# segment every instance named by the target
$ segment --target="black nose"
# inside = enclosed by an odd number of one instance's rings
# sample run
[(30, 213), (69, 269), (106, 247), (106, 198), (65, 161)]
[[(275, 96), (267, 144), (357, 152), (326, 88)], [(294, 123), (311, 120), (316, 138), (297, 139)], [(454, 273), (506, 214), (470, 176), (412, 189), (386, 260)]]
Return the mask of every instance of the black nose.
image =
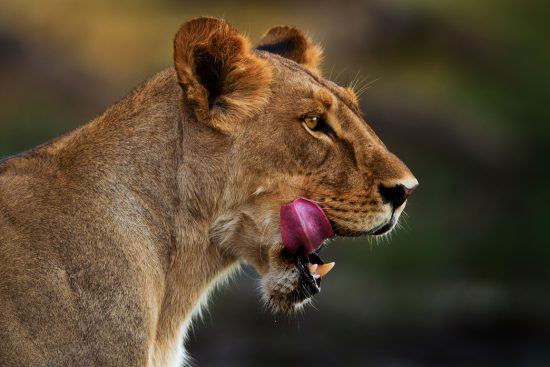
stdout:
[(384, 202), (390, 203), (394, 208), (401, 206), (405, 201), (412, 193), (417, 186), (417, 185), (411, 188), (408, 188), (403, 185), (400, 184), (390, 187), (382, 185), (379, 186), (379, 190)]

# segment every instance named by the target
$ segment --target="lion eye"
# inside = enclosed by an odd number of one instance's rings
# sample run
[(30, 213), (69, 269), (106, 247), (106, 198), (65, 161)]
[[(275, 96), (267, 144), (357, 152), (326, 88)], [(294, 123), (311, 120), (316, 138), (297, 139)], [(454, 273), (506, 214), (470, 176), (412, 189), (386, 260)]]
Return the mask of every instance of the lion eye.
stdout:
[(306, 117), (304, 118), (304, 122), (308, 128), (312, 130), (316, 130), (319, 124), (319, 118), (315, 116), (309, 116), (311, 117)]
[(331, 136), (334, 134), (332, 129), (326, 121), (324, 117), (316, 116), (306, 116), (301, 119), (303, 123), (307, 129), (313, 132), (318, 132), (326, 134)]

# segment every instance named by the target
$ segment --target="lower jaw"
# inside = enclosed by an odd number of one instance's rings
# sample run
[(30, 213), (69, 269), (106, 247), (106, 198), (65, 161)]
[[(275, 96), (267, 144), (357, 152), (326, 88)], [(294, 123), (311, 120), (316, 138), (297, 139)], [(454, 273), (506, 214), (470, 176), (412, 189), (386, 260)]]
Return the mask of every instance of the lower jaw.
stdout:
[(324, 262), (317, 252), (315, 252), (307, 256), (303, 255), (290, 254), (287, 250), (283, 250), (283, 256), (294, 261), (295, 265), (298, 270), (300, 275), (299, 286), (296, 291), (299, 294), (303, 296), (304, 300), (320, 292), (321, 278), (314, 279), (308, 268), (308, 263), (324, 264)]
[(372, 232), (372, 235), (381, 235), (386, 233), (390, 231), (394, 227), (395, 223), (393, 220), (391, 220), (385, 224), (381, 227), (377, 229)]

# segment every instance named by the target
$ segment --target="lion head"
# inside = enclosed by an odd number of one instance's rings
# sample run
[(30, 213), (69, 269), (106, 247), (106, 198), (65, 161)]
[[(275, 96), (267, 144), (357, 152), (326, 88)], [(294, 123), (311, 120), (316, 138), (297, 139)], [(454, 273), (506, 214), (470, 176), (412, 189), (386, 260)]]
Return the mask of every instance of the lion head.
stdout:
[(314, 268), (323, 263), (316, 247), (314, 252), (289, 252), (282, 243), (280, 228), (280, 208), (300, 197), (316, 203), (326, 215), (336, 236), (375, 236), (387, 233), (395, 227), (410, 195), (419, 183), (406, 165), (388, 150), (364, 119), (354, 92), (322, 77), (319, 67), (323, 51), (300, 31), (293, 27), (278, 26), (267, 31), (256, 48), (251, 47), (249, 41), (224, 21), (212, 18), (199, 18), (183, 24), (175, 38), (174, 57), (177, 80), (182, 89), (180, 108), (188, 123), (183, 142), (193, 135), (194, 157), (183, 159), (193, 160), (195, 167), (208, 164), (210, 174), (185, 188), (190, 211), (209, 218), (208, 230), (211, 243), (225, 255), (244, 260), (253, 265), (261, 276), (262, 291), (267, 304), (275, 311), (290, 312), (297, 309), (319, 290), (319, 280)]

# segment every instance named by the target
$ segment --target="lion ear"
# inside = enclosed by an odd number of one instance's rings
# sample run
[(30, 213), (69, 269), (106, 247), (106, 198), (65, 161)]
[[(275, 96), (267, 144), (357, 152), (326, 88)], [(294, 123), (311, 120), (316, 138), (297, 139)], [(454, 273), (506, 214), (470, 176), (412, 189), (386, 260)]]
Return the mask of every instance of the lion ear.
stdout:
[(266, 61), (253, 54), (249, 40), (238, 32), (223, 20), (214, 18), (203, 17), (194, 19), (183, 24), (176, 35), (174, 42), (174, 62), (178, 81), (183, 90), (183, 97), (200, 121), (206, 121), (220, 128), (228, 127), (229, 123), (250, 117), (264, 106), (266, 102), (271, 78), (271, 70)]
[(312, 71), (319, 73), (319, 67), (322, 60), (323, 52), (321, 47), (313, 43), (311, 39), (301, 31), (294, 27), (290, 26), (275, 26), (268, 30), (262, 37), (259, 45), (256, 49), (273, 53), (292, 60), (306, 67)]

